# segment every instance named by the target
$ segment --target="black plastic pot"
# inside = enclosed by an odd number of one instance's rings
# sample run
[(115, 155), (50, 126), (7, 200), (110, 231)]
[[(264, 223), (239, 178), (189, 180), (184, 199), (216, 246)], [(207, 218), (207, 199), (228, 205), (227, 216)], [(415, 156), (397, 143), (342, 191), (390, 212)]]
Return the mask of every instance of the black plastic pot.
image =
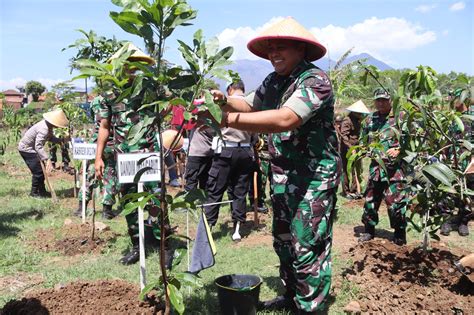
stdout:
[(259, 299), (260, 287), (262, 283), (262, 279), (260, 277), (253, 275), (245, 275), (233, 274), (231, 275), (225, 275), (220, 277), (215, 280), (215, 284), (217, 285), (217, 290), (220, 308), (223, 315), (251, 315), (256, 314), (257, 306)]

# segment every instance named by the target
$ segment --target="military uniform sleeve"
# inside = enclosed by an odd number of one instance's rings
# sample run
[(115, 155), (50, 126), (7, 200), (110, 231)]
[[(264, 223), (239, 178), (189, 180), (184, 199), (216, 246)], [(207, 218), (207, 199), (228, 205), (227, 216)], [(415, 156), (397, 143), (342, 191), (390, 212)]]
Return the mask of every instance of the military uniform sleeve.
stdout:
[(294, 92), (282, 106), (289, 108), (294, 112), (302, 119), (304, 123), (318, 113), (327, 106), (332, 104), (332, 100), (333, 96), (331, 84), (327, 76), (321, 73), (321, 74), (314, 75), (307, 78), (302, 81)]
[(98, 116), (102, 119), (110, 119), (111, 117), (111, 102), (106, 100), (107, 99), (102, 99), (98, 105)]

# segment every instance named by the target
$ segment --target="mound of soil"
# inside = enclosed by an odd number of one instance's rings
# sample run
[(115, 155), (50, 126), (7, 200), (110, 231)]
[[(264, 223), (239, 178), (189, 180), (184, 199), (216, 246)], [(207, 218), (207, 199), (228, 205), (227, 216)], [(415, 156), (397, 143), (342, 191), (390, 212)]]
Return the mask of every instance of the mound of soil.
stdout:
[(387, 313), (406, 312), (411, 313), (425, 311), (430, 313), (453, 314), (469, 314), (474, 308), (474, 286), (454, 268), (453, 261), (457, 260), (466, 253), (453, 254), (442, 244), (434, 243), (432, 249), (425, 255), (421, 249), (410, 246), (398, 246), (390, 242), (382, 240), (374, 240), (356, 246), (350, 249), (349, 259), (353, 261), (353, 265), (343, 273), (343, 277), (357, 284), (361, 289), (359, 293), (359, 303), (362, 312), (376, 313), (381, 312)]
[(39, 229), (33, 239), (28, 242), (29, 246), (33, 247), (42, 251), (56, 251), (68, 256), (72, 256), (87, 253), (101, 253), (104, 248), (108, 246), (109, 242), (114, 241), (117, 236), (117, 234), (109, 230), (103, 231), (95, 231), (95, 236), (93, 241), (91, 238), (91, 231), (92, 227), (89, 223), (81, 224), (73, 224), (65, 225), (60, 230), (52, 229)]
[(48, 289), (30, 293), (25, 297), (20, 300), (14, 300), (10, 301), (0, 310), (0, 314), (33, 314), (37, 315), (50, 314), (157, 314), (161, 314), (162, 305), (156, 302), (155, 297), (145, 302), (139, 301), (138, 297), (140, 290), (137, 286), (124, 281), (116, 280), (101, 280), (103, 281), (91, 282), (80, 281), (63, 286), (58, 285), (52, 289)]

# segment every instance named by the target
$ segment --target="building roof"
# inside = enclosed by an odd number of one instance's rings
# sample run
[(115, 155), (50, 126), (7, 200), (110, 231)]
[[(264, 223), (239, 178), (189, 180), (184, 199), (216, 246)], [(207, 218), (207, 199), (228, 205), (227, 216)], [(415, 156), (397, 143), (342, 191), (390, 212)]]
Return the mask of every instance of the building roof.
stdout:
[(23, 94), (15, 90), (11, 89), (1, 92), (6, 96), (7, 95), (13, 96), (14, 95), (23, 96)]

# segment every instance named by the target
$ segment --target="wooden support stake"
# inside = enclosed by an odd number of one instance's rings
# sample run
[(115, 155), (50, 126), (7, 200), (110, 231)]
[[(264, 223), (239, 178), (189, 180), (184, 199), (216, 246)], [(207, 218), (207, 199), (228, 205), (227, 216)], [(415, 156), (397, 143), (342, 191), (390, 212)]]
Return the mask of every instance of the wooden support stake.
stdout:
[(254, 172), (253, 181), (253, 185), (254, 189), (253, 193), (254, 201), (253, 199), (254, 217), (254, 227), (257, 228), (258, 228), (259, 223), (258, 210), (258, 196), (257, 177), (257, 172)]

